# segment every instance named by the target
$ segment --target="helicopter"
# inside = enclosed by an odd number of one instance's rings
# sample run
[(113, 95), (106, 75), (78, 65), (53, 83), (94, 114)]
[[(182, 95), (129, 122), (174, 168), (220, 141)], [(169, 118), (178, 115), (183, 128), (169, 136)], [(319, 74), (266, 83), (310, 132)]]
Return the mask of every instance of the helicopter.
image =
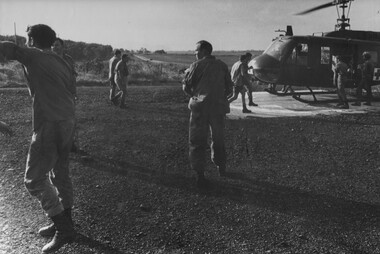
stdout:
[[(282, 85), (291, 89), (282, 92), (278, 92), (274, 89), (266, 89), (267, 92), (279, 95), (289, 95), (297, 99), (301, 100), (301, 95), (312, 95), (315, 101), (317, 101), (316, 94), (329, 93), (334, 93), (333, 77), (332, 66), (336, 56), (345, 56), (349, 64), (351, 70), (346, 84), (346, 88), (354, 88), (360, 81), (360, 76), (357, 71), (358, 67), (362, 62), (362, 53), (369, 52), (371, 56), (371, 60), (374, 64), (375, 70), (373, 80), (373, 85), (380, 85), (380, 32), (350, 30), (350, 20), (348, 17), (349, 11), (353, 0), (335, 0), (333, 1), (299, 13), (297, 15), (302, 15), (332, 6), (336, 6), (338, 14), (337, 24), (334, 31), (323, 33), (321, 35), (299, 36), (293, 35), (293, 30), (291, 26), (287, 26), (285, 34), (281, 35), (274, 39), (267, 49), (260, 55), (251, 60), (249, 65), (251, 72), (255, 79), (267, 84), (274, 85)], [(305, 87), (310, 91), (295, 91), (291, 87)], [(312, 89), (317, 87), (324, 90), (313, 91)], [(341, 11), (342, 15), (338, 16)]]

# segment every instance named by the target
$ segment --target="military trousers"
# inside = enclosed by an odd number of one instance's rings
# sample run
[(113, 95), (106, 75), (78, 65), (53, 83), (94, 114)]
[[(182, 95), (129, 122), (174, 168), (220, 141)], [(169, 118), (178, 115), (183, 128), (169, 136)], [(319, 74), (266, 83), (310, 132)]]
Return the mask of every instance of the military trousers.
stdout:
[(189, 125), (189, 157), (191, 169), (192, 169), (198, 172), (204, 172), (206, 163), (206, 151), (208, 147), (208, 138), (209, 132), (211, 139), (211, 159), (213, 163), (217, 166), (221, 167), (225, 167), (226, 163), (226, 152), (224, 138), (225, 114), (214, 114), (207, 112), (200, 112), (192, 110), (191, 113)]
[(69, 168), (69, 156), (71, 148), (75, 123), (74, 119), (54, 122), (44, 122), (38, 128), (34, 130), (27, 159), (24, 181), (26, 187), (29, 193), (38, 199), (47, 216), (52, 217), (62, 212), (64, 209), (71, 208), (73, 204), (73, 188)]

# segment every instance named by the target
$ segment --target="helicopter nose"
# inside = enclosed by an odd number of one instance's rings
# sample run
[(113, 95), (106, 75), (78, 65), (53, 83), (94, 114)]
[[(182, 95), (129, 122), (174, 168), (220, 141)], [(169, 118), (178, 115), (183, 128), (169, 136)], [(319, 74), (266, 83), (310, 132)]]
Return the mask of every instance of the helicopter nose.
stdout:
[(265, 54), (264, 54), (255, 58), (249, 62), (249, 66), (253, 71), (253, 75), (258, 79), (261, 81), (268, 83), (274, 83), (278, 82), (279, 78), (280, 70), (280, 64), (278, 60), (269, 55)]

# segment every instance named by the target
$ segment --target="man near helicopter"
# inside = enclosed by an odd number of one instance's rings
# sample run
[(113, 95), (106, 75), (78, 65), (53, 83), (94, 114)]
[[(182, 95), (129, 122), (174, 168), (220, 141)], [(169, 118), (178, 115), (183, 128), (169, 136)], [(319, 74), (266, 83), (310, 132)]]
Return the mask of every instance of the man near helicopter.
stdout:
[[(251, 106), (258, 106), (258, 104), (254, 103), (253, 100), (253, 95), (252, 97), (254, 80), (248, 79), (249, 81), (249, 83), (247, 87), (247, 92), (249, 101), (248, 105)], [(247, 71), (247, 73), (249, 69), (253, 67), (248, 67), (248, 63), (250, 62), (252, 58), (252, 54), (248, 52), (244, 55), (246, 56), (246, 61), (243, 63), (247, 65), (246, 67)], [(247, 74), (248, 76), (248, 73)]]
[(332, 69), (334, 74), (333, 81), (334, 84), (337, 88), (337, 92), (339, 99), (339, 103), (335, 106), (338, 108), (344, 109), (348, 109), (349, 107), (345, 91), (345, 83), (347, 82), (348, 70), (349, 68), (347, 62), (346, 64), (347, 60), (344, 56), (337, 55), (339, 56), (336, 56), (336, 63), (333, 62), (333, 64)]
[(205, 156), (208, 145), (208, 139), (209, 131), (211, 134), (211, 158), (213, 162), (218, 168), (220, 176), (226, 176), (226, 151), (224, 137), (225, 116), (230, 110), (227, 97), (232, 91), (232, 83), (229, 71), (226, 64), (212, 55), (212, 45), (206, 41), (202, 40), (196, 43), (195, 54), (197, 61), (192, 63), (185, 76), (183, 83), (183, 91), (191, 97), (188, 106), (191, 112), (189, 124), (189, 157), (191, 169), (195, 171), (198, 175), (197, 182), (198, 187), (202, 188), (208, 186), (208, 182), (205, 178), (204, 174), (206, 163), (206, 158)]
[(372, 91), (371, 86), (373, 82), (374, 68), (374, 66), (371, 60), (371, 56), (369, 52), (364, 52), (362, 56), (363, 56), (364, 63), (359, 66), (359, 67), (361, 71), (361, 80), (358, 85), (356, 92), (357, 96), (357, 101), (351, 105), (355, 106), (359, 106), (361, 105), (362, 95), (362, 91), (363, 87), (366, 91), (367, 93), (366, 102), (363, 104), (369, 106), (371, 105), (372, 95)]
[(249, 91), (248, 88), (250, 82), (249, 79), (248, 72), (247, 57), (245, 54), (240, 56), (239, 61), (235, 62), (231, 69), (231, 78), (234, 85), (233, 88), (233, 95), (228, 98), (228, 102), (230, 103), (237, 99), (239, 95), (240, 93), (242, 98), (243, 113), (251, 113), (251, 111), (247, 108), (245, 100), (245, 93)]

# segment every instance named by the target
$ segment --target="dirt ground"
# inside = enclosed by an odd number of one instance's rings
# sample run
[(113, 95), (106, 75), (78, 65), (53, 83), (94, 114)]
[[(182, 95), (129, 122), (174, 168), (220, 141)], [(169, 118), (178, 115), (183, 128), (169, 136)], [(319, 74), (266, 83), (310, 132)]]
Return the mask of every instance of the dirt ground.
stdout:
[[(78, 237), (75, 243), (65, 246), (56, 253), (82, 254), (163, 253), (296, 253), (365, 254), (380, 253), (380, 113), (323, 116), (278, 118), (255, 118), (226, 121), (226, 141), (228, 156), (228, 177), (220, 178), (209, 160), (207, 176), (211, 181), (211, 188), (199, 191), (195, 186), (195, 177), (189, 169), (187, 156), (188, 120), (187, 100), (179, 86), (163, 87), (129, 87), (127, 110), (116, 108), (107, 101), (108, 87), (79, 88), (77, 111), (80, 153), (72, 154), (71, 166), (75, 192), (75, 206), (73, 211)], [(15, 132), (13, 137), (0, 136), (0, 254), (39, 254), (42, 246), (50, 240), (37, 236), (38, 227), (49, 223), (36, 200), (29, 195), (23, 185), (25, 162), (31, 135), (31, 100), (26, 89), (2, 89), (0, 93), (1, 120), (10, 124)]]

